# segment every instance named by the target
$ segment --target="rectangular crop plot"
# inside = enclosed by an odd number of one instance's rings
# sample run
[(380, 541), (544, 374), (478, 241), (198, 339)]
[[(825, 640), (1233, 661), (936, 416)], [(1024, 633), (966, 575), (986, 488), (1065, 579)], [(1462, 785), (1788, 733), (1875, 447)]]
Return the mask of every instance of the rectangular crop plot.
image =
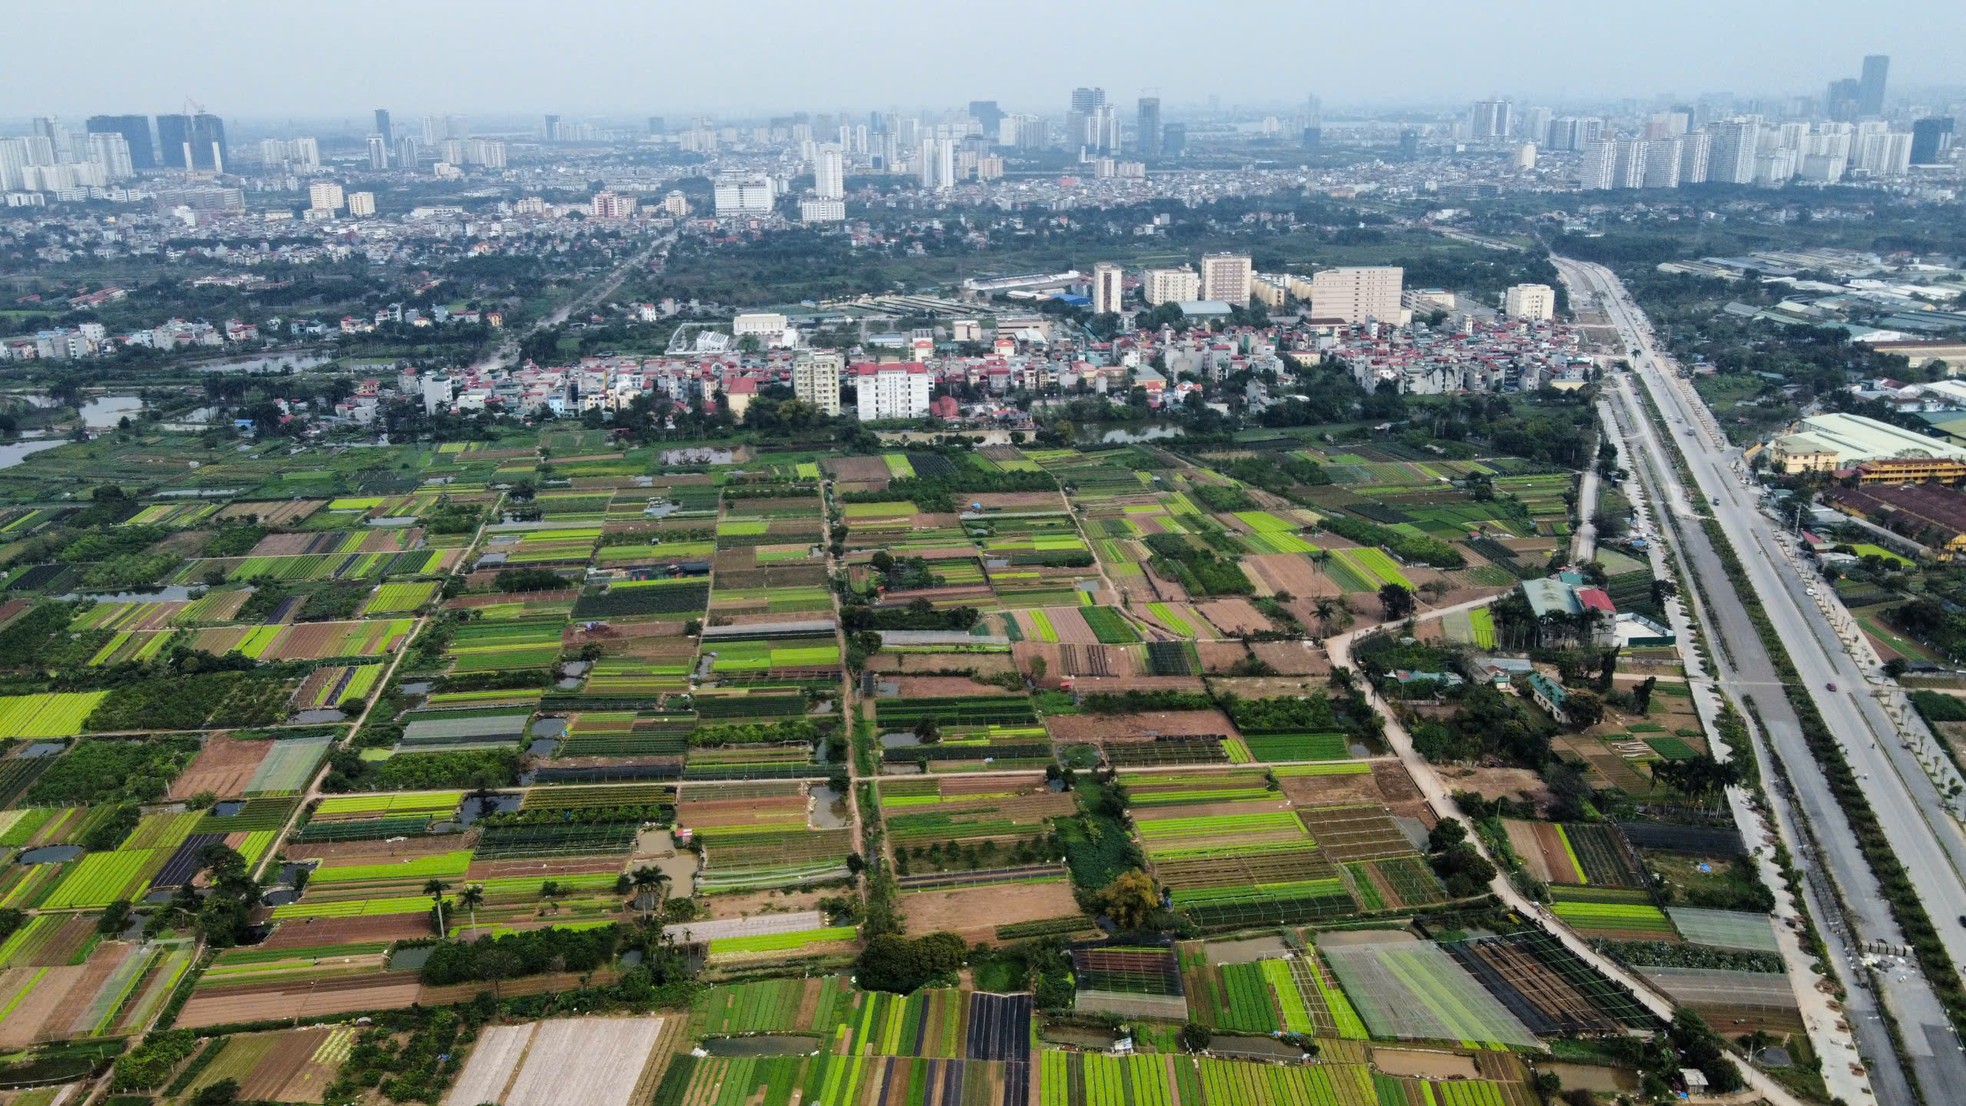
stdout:
[(1374, 1037), (1453, 1041), (1532, 1047), (1538, 1043), (1534, 1034), (1440, 947), (1429, 943), (1403, 941), (1382, 943), (1325, 945), (1321, 950)]
[(1592, 885), (1625, 888), (1645, 888), (1649, 882), (1633, 851), (1614, 825), (1596, 823), (1584, 824), (1563, 824), (1560, 829), (1582, 870), (1585, 882)]
[(1688, 942), (1711, 947), (1770, 953), (1778, 952), (1779, 948), (1770, 917), (1757, 913), (1687, 907), (1669, 907), (1666, 911), (1675, 926)]
[(587, 1018), (550, 1020), (540, 1023), (526, 1052), (525, 1060), (505, 1097), (499, 1100), (503, 1106), (561, 1106), (566, 1103), (579, 1103), (583, 1106), (627, 1106), (665, 1023), (662, 1018)]
[(1374, 806), (1333, 806), (1298, 810), (1298, 814), (1313, 839), (1334, 862), (1345, 862), (1383, 859), (1414, 854), (1416, 850), (1399, 828), (1386, 808)]

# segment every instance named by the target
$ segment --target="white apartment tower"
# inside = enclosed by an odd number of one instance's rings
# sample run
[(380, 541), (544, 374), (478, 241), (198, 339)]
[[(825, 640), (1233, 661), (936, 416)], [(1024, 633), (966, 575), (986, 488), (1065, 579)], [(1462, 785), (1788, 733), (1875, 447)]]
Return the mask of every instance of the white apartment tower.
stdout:
[(1124, 288), (1123, 271), (1120, 265), (1110, 262), (1099, 262), (1093, 267), (1092, 282), (1092, 309), (1095, 314), (1118, 313), (1121, 309)]
[(793, 364), (793, 386), (796, 398), (831, 418), (841, 414), (840, 374), (845, 361), (838, 352), (827, 350), (803, 351)]
[(815, 193), (817, 198), (823, 200), (840, 200), (844, 198), (844, 158), (840, 146), (830, 145), (820, 146), (815, 164)]
[(1144, 270), (1143, 297), (1148, 306), (1157, 306), (1163, 303), (1193, 301), (1200, 298), (1199, 276), (1188, 268), (1159, 268)]
[(853, 370), (858, 418), (863, 421), (923, 418), (929, 413), (931, 381), (927, 366), (920, 362), (855, 365)]
[(1349, 324), (1364, 323), (1367, 319), (1397, 324), (1402, 313), (1403, 268), (1388, 266), (1342, 267), (1316, 272), (1311, 281), (1312, 313), (1320, 318), (1342, 318)]
[(1707, 180), (1720, 183), (1748, 184), (1754, 182), (1761, 127), (1758, 119), (1738, 119), (1709, 124), (1707, 129), (1712, 138)]
[(314, 209), (332, 211), (340, 209), (345, 206), (344, 190), (340, 184), (329, 182), (317, 182), (309, 187), (310, 207)]
[(774, 184), (769, 177), (757, 176), (745, 177), (729, 176), (717, 178), (713, 190), (715, 213), (718, 217), (768, 215), (772, 212), (776, 196)]
[(1204, 254), (1201, 259), (1199, 281), (1199, 299), (1206, 301), (1220, 301), (1236, 306), (1246, 306), (1249, 300), (1252, 274), (1252, 261), (1249, 255), (1228, 253)]
[(1548, 320), (1552, 318), (1555, 310), (1555, 298), (1553, 289), (1549, 286), (1540, 284), (1519, 284), (1509, 287), (1505, 293), (1504, 308), (1505, 314), (1510, 317), (1538, 320)]
[(1616, 162), (1616, 146), (1614, 142), (1602, 139), (1596, 139), (1584, 143), (1579, 173), (1579, 186), (1583, 191), (1608, 190), (1614, 186), (1614, 173)]
[(372, 192), (363, 191), (347, 194), (347, 201), (349, 215), (360, 217), (373, 216), (375, 212), (375, 198)]

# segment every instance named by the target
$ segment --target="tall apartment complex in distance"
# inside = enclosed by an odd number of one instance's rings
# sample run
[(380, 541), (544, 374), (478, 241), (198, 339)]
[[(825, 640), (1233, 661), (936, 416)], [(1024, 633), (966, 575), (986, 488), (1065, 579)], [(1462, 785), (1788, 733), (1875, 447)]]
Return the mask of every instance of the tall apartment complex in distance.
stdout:
[(1342, 267), (1315, 272), (1311, 282), (1312, 311), (1317, 317), (1342, 319), (1349, 324), (1357, 324), (1372, 320), (1396, 324), (1401, 317), (1401, 297), (1404, 271), (1401, 267), (1375, 266), (1370, 267)]
[(841, 412), (841, 398), (840, 377), (844, 364), (843, 355), (831, 350), (815, 350), (800, 353), (793, 366), (793, 386), (796, 399), (810, 405), (824, 415), (836, 418)]
[(844, 159), (842, 149), (836, 145), (828, 144), (820, 147), (814, 164), (815, 188), (816, 197), (823, 200), (840, 200), (844, 198)]
[(719, 217), (753, 215), (770, 215), (776, 198), (774, 182), (770, 178), (762, 176), (726, 176), (717, 178), (713, 191), (715, 214)]
[(156, 116), (160, 165), (165, 168), (223, 172), (225, 167), (225, 138), (223, 121), (216, 115), (201, 113), (194, 115), (177, 114)]
[(100, 115), (87, 118), (86, 129), (90, 134), (119, 133), (127, 143), (132, 167), (137, 170), (153, 169), (158, 167), (149, 118), (142, 115), (122, 115), (116, 116)]
[(1148, 305), (1157, 306), (1164, 303), (1200, 300), (1199, 276), (1192, 270), (1185, 268), (1158, 268), (1145, 270), (1143, 284), (1143, 298)]
[(1206, 301), (1220, 301), (1236, 306), (1246, 306), (1249, 300), (1252, 271), (1251, 258), (1247, 255), (1228, 253), (1204, 254), (1200, 261), (1199, 299)]
[(1095, 314), (1116, 313), (1120, 311), (1123, 298), (1124, 282), (1122, 266), (1111, 262), (1099, 262), (1094, 265), (1092, 276), (1092, 309)]
[(862, 421), (923, 418), (929, 413), (932, 384), (927, 366), (920, 362), (861, 364), (853, 366), (856, 395), (857, 417)]
[(1151, 158), (1160, 157), (1162, 150), (1161, 103), (1159, 97), (1141, 97), (1137, 104), (1136, 139), (1138, 152), (1142, 157)]

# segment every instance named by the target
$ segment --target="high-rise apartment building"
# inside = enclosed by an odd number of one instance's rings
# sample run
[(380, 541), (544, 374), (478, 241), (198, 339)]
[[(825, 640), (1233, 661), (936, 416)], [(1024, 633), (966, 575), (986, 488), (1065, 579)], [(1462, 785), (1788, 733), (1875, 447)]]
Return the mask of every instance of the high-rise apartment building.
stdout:
[(995, 100), (975, 100), (968, 103), (968, 115), (978, 123), (984, 135), (993, 140), (998, 135), (1000, 125), (1005, 115)]
[[(1601, 137), (1602, 121), (1598, 118), (1566, 116), (1553, 119), (1547, 128), (1545, 148), (1553, 151), (1574, 152), (1584, 150), (1587, 144)], [(1538, 137), (1531, 133), (1530, 138)]]
[(363, 191), (347, 194), (347, 201), (348, 212), (352, 216), (360, 217), (373, 216), (375, 212), (375, 198), (372, 192)]
[(596, 193), (590, 201), (590, 216), (595, 219), (619, 220), (631, 218), (636, 211), (637, 203), (635, 197), (607, 190), (603, 190)]
[(814, 167), (816, 197), (823, 200), (840, 200), (844, 198), (844, 154), (839, 146), (828, 144), (819, 147)]
[(1504, 312), (1508, 317), (1541, 320), (1547, 320), (1553, 318), (1555, 307), (1555, 293), (1550, 286), (1539, 284), (1517, 284), (1505, 290)]
[(1648, 189), (1663, 188), (1677, 188), (1681, 182), (1681, 173), (1683, 149), (1683, 138), (1679, 136), (1647, 140), (1641, 186)]
[(382, 138), (385, 149), (394, 145), (393, 123), (388, 109), (379, 108), (374, 110), (374, 132)]
[(309, 186), (310, 207), (315, 210), (332, 211), (338, 210), (345, 206), (344, 188), (339, 184), (331, 182), (317, 182)]
[(1712, 135), (1703, 130), (1686, 135), (1680, 141), (1681, 150), (1679, 175), (1681, 184), (1693, 184), (1704, 183), (1709, 180), (1711, 154), (1713, 141)]
[(396, 140), (395, 146), (394, 161), (398, 167), (414, 172), (418, 167), (421, 157), (421, 144), (415, 136), (405, 134)]
[(543, 133), (544, 141), (551, 143), (561, 141), (561, 116), (557, 114), (545, 114), (543, 118), (544, 126)]
[(1092, 309), (1095, 314), (1117, 313), (1121, 310), (1124, 288), (1123, 268), (1119, 265), (1111, 262), (1099, 262), (1094, 265), (1092, 276)]
[(1079, 87), (1073, 91), (1067, 118), (1064, 144), (1068, 151), (1083, 148), (1100, 149), (1104, 110), (1108, 105), (1105, 92), (1102, 88)]
[(1136, 143), (1141, 157), (1152, 158), (1160, 156), (1162, 143), (1161, 105), (1159, 97), (1141, 97), (1138, 101), (1136, 115)]
[(1954, 118), (1949, 117), (1930, 117), (1914, 121), (1911, 130), (1912, 140), (1909, 157), (1911, 163), (1924, 165), (1939, 164), (1945, 161), (1953, 144)]
[(120, 134), (126, 141), (132, 166), (138, 171), (156, 168), (158, 166), (149, 118), (142, 115), (100, 115), (91, 117), (86, 122), (86, 129), (90, 134), (107, 133)]
[(368, 136), (367, 144), (369, 168), (378, 171), (389, 168), (388, 141), (386, 136), (380, 133), (375, 133)]
[(1477, 101), (1470, 111), (1468, 120), (1469, 137), (1474, 140), (1510, 138), (1515, 132), (1514, 104), (1511, 100)]
[(136, 175), (132, 156), (126, 138), (118, 131), (87, 134), (87, 158), (89, 162), (102, 165), (107, 178), (111, 180), (126, 180)]
[(1649, 145), (1645, 140), (1621, 136), (1616, 141), (1613, 174), (1613, 187), (1635, 189), (1643, 186)]
[(726, 176), (717, 178), (713, 191), (715, 213), (718, 217), (770, 215), (776, 196), (774, 183), (771, 178), (763, 176)]
[(1858, 83), (1857, 110), (1860, 115), (1873, 117), (1883, 115), (1890, 58), (1886, 55), (1871, 55), (1864, 58)]
[(178, 114), (156, 116), (160, 160), (162, 167), (223, 173), (226, 169), (226, 146), (223, 122), (218, 116), (206, 113), (192, 115)]
[(1342, 267), (1315, 272), (1311, 282), (1312, 314), (1322, 318), (1340, 318), (1352, 324), (1375, 320), (1394, 324), (1400, 319), (1403, 269), (1399, 267), (1372, 266), (1368, 267)]
[(793, 386), (796, 398), (830, 417), (838, 417), (841, 412), (841, 394), (840, 379), (844, 361), (840, 353), (829, 350), (815, 350), (800, 352), (793, 365)]
[(1199, 300), (1228, 302), (1233, 306), (1246, 306), (1249, 300), (1252, 264), (1249, 254), (1224, 253), (1205, 254), (1201, 257), (1199, 280)]
[(1201, 298), (1198, 273), (1186, 268), (1158, 268), (1145, 270), (1143, 281), (1143, 299), (1149, 306), (1157, 306), (1164, 303), (1193, 301)]
[(920, 362), (861, 364), (853, 366), (857, 416), (862, 421), (923, 418), (928, 414), (932, 382), (926, 365)]
[(1754, 181), (1761, 126), (1758, 119), (1735, 119), (1710, 123), (1707, 129), (1712, 139), (1707, 179), (1717, 183), (1747, 184)]

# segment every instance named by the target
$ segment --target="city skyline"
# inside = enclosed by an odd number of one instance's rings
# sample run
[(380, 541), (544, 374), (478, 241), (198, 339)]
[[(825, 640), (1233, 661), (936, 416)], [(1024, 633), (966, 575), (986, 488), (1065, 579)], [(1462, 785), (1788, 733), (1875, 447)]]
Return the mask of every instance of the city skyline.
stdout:
[[(1821, 94), (1824, 82), (1851, 75), (1863, 54), (1890, 54), (1893, 92), (1957, 83), (1945, 46), (1966, 23), (1955, 5), (1922, 0), (1860, 11), (1749, 0), (1718, 7), (1679, 1), (1598, 13), (1585, 26), (1554, 2), (1520, 5), (1506, 21), (1476, 18), (1458, 6), (1412, 0), (1349, 15), (1265, 2), (1213, 13), (1225, 34), (1238, 26), (1253, 32), (1211, 52), (1196, 52), (1190, 36), (1172, 34), (1197, 14), (1170, 4), (1136, 5), (1122, 21), (1024, 3), (1001, 5), (996, 24), (1042, 28), (1009, 53), (968, 25), (922, 18), (920, 9), (884, 2), (857, 5), (851, 16), (817, 27), (790, 5), (762, 3), (706, 10), (647, 11), (609, 0), (577, 4), (551, 24), (519, 19), (522, 10), (495, 5), (424, 4), (410, 11), (357, 0), (328, 22), (304, 21), (282, 9), (234, 7), (226, 20), (185, 20), (186, 5), (163, 3), (133, 10), (98, 2), (11, 15), (18, 42), (67, 38), (86, 25), (97, 72), (88, 83), (73, 81), (55, 51), (28, 51), (0, 76), (0, 103), (9, 115), (119, 111), (177, 112), (189, 100), (230, 118), (357, 117), (386, 101), (402, 111), (451, 110), (502, 116), (553, 110), (569, 115), (710, 112), (736, 116), (794, 109), (952, 106), (987, 95), (1010, 109), (1048, 109), (1077, 85), (1103, 86), (1119, 103), (1156, 95), (1171, 108), (1217, 100), (1225, 106), (1300, 103), (1311, 89), (1333, 106), (1413, 107), (1495, 95), (1565, 102), (1723, 93), (1742, 95)], [(937, 51), (937, 64), (917, 70), (896, 61)], [(200, 57), (225, 57), (223, 67), (179, 64)], [(761, 35), (776, 20), (786, 33)]]

